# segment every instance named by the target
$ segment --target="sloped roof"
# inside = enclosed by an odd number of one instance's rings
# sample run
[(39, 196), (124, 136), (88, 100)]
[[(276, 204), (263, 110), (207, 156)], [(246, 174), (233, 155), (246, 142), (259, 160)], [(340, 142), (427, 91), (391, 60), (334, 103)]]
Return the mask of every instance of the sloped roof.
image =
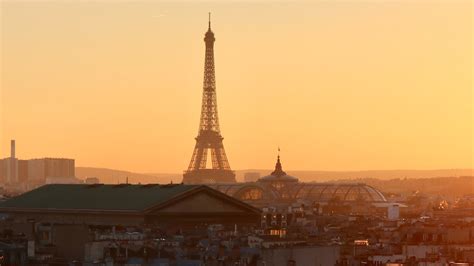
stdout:
[(120, 211), (125, 211), (142, 212), (154, 206), (162, 204), (184, 193), (188, 192), (203, 186), (195, 185), (131, 185), (127, 184), (117, 185), (106, 185), (102, 184), (88, 185), (66, 184), (53, 184), (46, 185), (8, 200), (0, 204), (0, 210), (16, 209), (61, 210)]

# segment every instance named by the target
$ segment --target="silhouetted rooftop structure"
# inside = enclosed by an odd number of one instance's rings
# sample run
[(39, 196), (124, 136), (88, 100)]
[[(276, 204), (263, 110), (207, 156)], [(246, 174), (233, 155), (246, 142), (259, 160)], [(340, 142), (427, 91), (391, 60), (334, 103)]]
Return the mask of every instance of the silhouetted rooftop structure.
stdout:
[(0, 213), (13, 214), (24, 219), (33, 219), (50, 220), (51, 222), (76, 223), (80, 221), (86, 224), (106, 224), (113, 223), (122, 224), (161, 223), (165, 221), (174, 223), (187, 222), (209, 222), (213, 221), (220, 222), (240, 220), (244, 221), (253, 221), (259, 218), (260, 211), (250, 205), (203, 185), (190, 185), (176, 184), (160, 185), (156, 184), (138, 185), (123, 184), (113, 185), (96, 184), (86, 185), (62, 185), (54, 184), (44, 186), (10, 199), (0, 204)]
[(134, 211), (142, 211), (168, 200), (176, 196), (200, 187), (196, 185), (139, 185), (121, 184), (115, 185), (93, 184), (76, 185), (68, 184), (53, 184), (43, 186), (14, 198), (0, 205), (1, 208), (20, 208), (57, 210), (66, 209), (89, 210), (111, 210)]
[(278, 155), (274, 171), (269, 175), (261, 178), (255, 182), (251, 182), (235, 184), (209, 184), (209, 186), (237, 199), (258, 205), (276, 204), (284, 202), (290, 203), (299, 200), (303, 200), (311, 202), (328, 202), (332, 200), (338, 200), (344, 202), (348, 202), (363, 201), (373, 203), (387, 201), (383, 194), (376, 189), (368, 185), (361, 183), (307, 183), (299, 182), (297, 178), (289, 175), (284, 171), (280, 159)]

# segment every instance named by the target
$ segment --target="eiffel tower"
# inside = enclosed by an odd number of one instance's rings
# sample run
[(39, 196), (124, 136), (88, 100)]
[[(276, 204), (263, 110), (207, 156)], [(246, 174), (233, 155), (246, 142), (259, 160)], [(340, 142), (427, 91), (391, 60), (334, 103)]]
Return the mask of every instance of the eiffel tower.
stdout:
[[(209, 26), (204, 39), (206, 48), (205, 53), (204, 77), (202, 103), (200, 123), (198, 136), (196, 138), (196, 143), (189, 167), (184, 173), (183, 178), (183, 183), (189, 184), (204, 183), (236, 183), (235, 174), (231, 169), (227, 159), (223, 144), (223, 137), (221, 136), (218, 119), (215, 78), (214, 51), (213, 49), (215, 40), (214, 34), (211, 30), (210, 12), (209, 14)], [(206, 168), (207, 159), (209, 149), (211, 154), (212, 166), (211, 170)]]

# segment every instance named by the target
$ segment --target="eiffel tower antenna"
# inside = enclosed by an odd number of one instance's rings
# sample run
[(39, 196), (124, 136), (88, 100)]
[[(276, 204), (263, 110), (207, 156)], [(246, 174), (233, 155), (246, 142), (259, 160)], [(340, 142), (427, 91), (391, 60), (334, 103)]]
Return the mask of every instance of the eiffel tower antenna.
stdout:
[[(214, 34), (211, 30), (211, 17), (209, 12), (209, 26), (204, 38), (205, 44), (205, 53), (204, 76), (202, 100), (201, 112), (199, 129), (193, 154), (189, 165), (183, 176), (183, 183), (187, 184), (206, 183), (236, 183), (235, 174), (231, 169), (223, 145), (223, 138), (220, 132), (217, 105), (215, 76), (214, 53), (213, 49), (215, 40)], [(212, 168), (206, 168), (207, 164), (207, 159), (209, 149), (212, 162)]]
[(209, 12), (209, 20), (208, 24), (210, 24), (208, 26), (208, 30), (212, 29), (211, 28), (211, 12)]

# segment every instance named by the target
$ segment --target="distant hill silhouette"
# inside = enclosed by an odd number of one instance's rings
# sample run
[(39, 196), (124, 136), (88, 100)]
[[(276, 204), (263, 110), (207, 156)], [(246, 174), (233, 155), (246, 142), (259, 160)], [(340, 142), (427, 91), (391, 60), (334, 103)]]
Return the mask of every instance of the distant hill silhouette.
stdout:
[[(417, 192), (425, 195), (449, 197), (458, 197), (470, 194), (474, 194), (474, 176), (463, 176), (459, 177), (442, 177), (420, 178), (409, 178), (384, 180), (371, 178), (362, 179), (358, 179), (357, 182), (365, 183), (376, 188), (386, 194), (393, 193), (403, 195), (411, 195)], [(339, 180), (334, 182), (352, 182), (355, 180)]]
[(101, 183), (115, 184), (120, 183), (125, 183), (127, 178), (129, 182), (134, 184), (141, 183), (145, 184), (148, 183), (170, 183), (171, 181), (176, 182), (181, 182), (182, 175), (177, 174), (144, 174), (131, 172), (127, 171), (103, 168), (83, 167), (76, 167), (76, 177), (83, 179), (90, 177), (95, 177), (99, 178)]
[[(389, 179), (406, 178), (422, 178), (464, 176), (474, 176), (474, 169), (440, 169), (436, 170), (376, 170), (354, 171), (301, 171), (297, 170), (293, 171), (289, 170), (284, 170), (290, 175), (297, 177), (300, 181), (307, 182), (324, 182), (333, 180), (348, 179), (358, 179), (373, 178), (385, 180)], [(262, 176), (269, 175), (273, 170), (266, 170), (250, 169), (248, 170), (240, 170), (236, 171), (237, 179), (239, 181), (243, 181), (243, 175), (247, 172), (258, 172)]]
[[(442, 169), (440, 170), (383, 170), (361, 171), (287, 171), (288, 174), (298, 177), (303, 182), (339, 182), (343, 183), (358, 182), (370, 185), (378, 189), (384, 193), (409, 194), (417, 191), (423, 194), (457, 197), (468, 194), (474, 194), (474, 176), (473, 169)], [(140, 183), (144, 184), (149, 183), (180, 183), (182, 180), (182, 174), (173, 173), (167, 174), (160, 173), (144, 174), (126, 171), (102, 168), (82, 167), (76, 167), (76, 177), (83, 179), (87, 177), (98, 177), (102, 183), (125, 183), (128, 176), (129, 183)], [(264, 176), (269, 174), (272, 170), (260, 170), (250, 169), (236, 171), (236, 176), (238, 181), (242, 181), (245, 173), (250, 172), (257, 172)]]
[[(300, 181), (307, 182), (325, 182), (335, 180), (342, 180), (377, 179), (386, 180), (390, 179), (419, 178), (444, 177), (474, 176), (474, 169), (440, 169), (438, 170), (378, 170), (356, 171), (295, 171), (287, 170), (287, 174), (297, 177)], [(127, 176), (129, 179), (129, 183), (170, 183), (171, 181), (178, 183), (182, 181), (182, 173), (136, 173), (127, 171), (103, 168), (81, 167), (76, 167), (76, 176), (82, 179), (89, 177), (98, 177), (104, 183), (110, 183), (125, 182)], [(269, 169), (250, 169), (246, 170), (236, 170), (236, 179), (242, 183), (244, 174), (248, 172), (257, 172), (262, 176), (268, 175), (273, 171)]]

